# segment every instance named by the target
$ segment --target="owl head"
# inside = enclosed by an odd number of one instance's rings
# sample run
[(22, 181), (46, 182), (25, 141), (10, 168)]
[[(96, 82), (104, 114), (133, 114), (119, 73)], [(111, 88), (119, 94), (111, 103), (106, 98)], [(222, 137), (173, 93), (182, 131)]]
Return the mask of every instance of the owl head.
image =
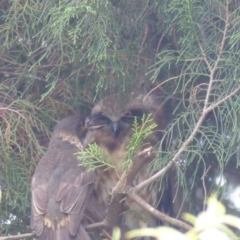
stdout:
[(123, 144), (129, 142), (132, 135), (132, 126), (136, 118), (138, 124), (141, 125), (143, 115), (151, 114), (152, 122), (158, 124), (158, 129), (156, 135), (161, 135), (160, 130), (164, 128), (165, 122), (163, 115), (163, 109), (162, 102), (159, 95), (155, 92), (151, 93), (147, 92), (146, 94), (141, 91), (137, 90), (136, 92), (132, 92), (124, 95), (114, 94), (104, 98), (97, 103), (92, 110), (91, 115), (86, 118), (85, 124), (88, 131), (88, 135), (86, 138), (87, 144), (95, 142), (100, 146), (104, 144), (109, 151), (113, 150), (119, 146), (119, 144)]

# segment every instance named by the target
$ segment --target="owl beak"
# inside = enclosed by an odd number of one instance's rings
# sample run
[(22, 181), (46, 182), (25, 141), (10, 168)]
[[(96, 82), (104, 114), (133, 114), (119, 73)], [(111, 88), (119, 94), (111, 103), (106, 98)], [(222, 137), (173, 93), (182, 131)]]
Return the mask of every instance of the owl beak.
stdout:
[(119, 122), (118, 121), (116, 122), (112, 122), (111, 125), (111, 129), (115, 136), (115, 137), (119, 137), (118, 136), (120, 132)]

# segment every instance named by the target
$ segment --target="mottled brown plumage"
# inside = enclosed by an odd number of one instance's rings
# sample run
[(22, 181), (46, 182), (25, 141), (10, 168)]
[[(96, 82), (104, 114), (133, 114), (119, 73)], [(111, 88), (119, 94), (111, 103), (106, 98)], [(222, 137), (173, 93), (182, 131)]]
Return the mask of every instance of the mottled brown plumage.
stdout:
[(74, 154), (78, 151), (83, 149), (83, 140), (86, 134), (82, 118), (76, 116), (69, 116), (58, 123), (55, 128), (46, 153), (40, 161), (37, 166), (33, 177), (31, 186), (32, 190), (32, 203), (31, 226), (40, 240), (90, 240), (90, 239), (82, 223), (83, 215), (92, 193), (93, 185), (96, 177), (94, 172), (87, 172), (85, 168), (78, 166), (79, 161)]
[[(103, 99), (93, 108), (92, 113), (86, 120), (86, 125), (89, 130), (85, 139), (87, 144), (96, 143), (104, 151), (109, 155), (108, 161), (110, 161), (116, 168), (105, 171), (102, 169), (97, 169), (97, 179), (94, 185), (94, 190), (98, 203), (107, 211), (111, 191), (118, 181), (123, 171), (121, 164), (125, 161), (126, 155), (126, 148), (129, 144), (133, 133), (132, 126), (134, 120), (136, 117), (140, 126), (141, 124), (141, 120), (144, 114), (152, 114), (152, 123), (156, 123), (158, 126), (157, 130), (148, 137), (145, 141), (144, 149), (150, 146), (155, 146), (161, 138), (162, 134), (161, 130), (165, 127), (165, 121), (162, 110), (161, 102), (158, 95), (151, 93), (147, 98), (145, 94), (131, 93), (129, 97), (122, 97), (120, 98), (116, 95), (112, 95)], [(128, 199), (126, 199), (126, 204), (132, 211), (132, 212), (123, 214), (123, 224), (129, 229), (141, 227), (142, 219), (146, 221), (146, 225), (153, 227), (157, 225), (157, 220), (148, 213), (142, 210), (139, 206)], [(134, 170), (136, 172), (136, 176), (132, 184), (137, 184), (149, 178), (148, 165), (151, 159), (135, 159), (141, 161), (141, 165)], [(158, 200), (156, 191), (147, 188), (139, 194), (151, 204), (155, 205)], [(135, 220), (135, 215), (139, 215)], [(137, 211), (137, 214), (132, 213)]]

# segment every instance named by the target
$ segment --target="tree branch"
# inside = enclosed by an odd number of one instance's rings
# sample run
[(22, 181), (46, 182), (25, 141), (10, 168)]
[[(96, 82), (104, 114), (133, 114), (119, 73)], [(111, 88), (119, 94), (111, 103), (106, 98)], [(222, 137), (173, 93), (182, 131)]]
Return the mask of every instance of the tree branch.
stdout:
[(22, 234), (10, 236), (2, 237), (0, 237), (0, 240), (11, 240), (18, 239), (27, 238), (35, 236), (35, 233), (28, 233), (26, 234)]
[(192, 227), (184, 222), (168, 216), (169, 215), (164, 214), (153, 207), (145, 201), (135, 192), (134, 188), (130, 188), (127, 192), (127, 195), (132, 199), (140, 206), (148, 212), (150, 213), (157, 218), (165, 222), (177, 227), (181, 228), (185, 230), (190, 230)]
[(217, 59), (212, 69), (207, 59), (204, 51), (202, 47), (199, 42), (199, 48), (200, 48), (203, 55), (205, 61), (208, 66), (210, 73), (210, 77), (206, 96), (202, 113), (195, 127), (190, 135), (187, 140), (183, 143), (181, 147), (170, 162), (162, 169), (151, 177), (138, 185), (138, 186), (135, 187), (135, 191), (138, 192), (145, 187), (146, 187), (155, 181), (171, 168), (172, 166), (177, 160), (182, 152), (184, 152), (188, 146), (192, 141), (196, 135), (204, 120), (207, 114), (222, 103), (228, 99), (233, 96), (240, 90), (240, 85), (238, 88), (228, 95), (221, 100), (209, 106), (209, 99), (212, 88), (212, 85), (214, 81), (214, 75), (217, 68), (222, 55), (223, 50), (226, 39), (226, 36), (229, 24), (228, 4), (228, 0), (226, 0), (226, 22), (221, 43), (220, 48)]

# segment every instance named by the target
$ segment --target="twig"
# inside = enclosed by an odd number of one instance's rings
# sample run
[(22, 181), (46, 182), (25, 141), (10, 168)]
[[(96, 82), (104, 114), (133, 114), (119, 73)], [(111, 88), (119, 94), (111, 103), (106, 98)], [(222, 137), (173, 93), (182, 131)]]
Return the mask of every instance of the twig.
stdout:
[(133, 161), (130, 165), (128, 170), (124, 171), (115, 187), (112, 189), (112, 193), (114, 196), (114, 193), (122, 192), (124, 191), (123, 189), (127, 184), (125, 183), (131, 184), (131, 179), (135, 177), (135, 172), (133, 171), (132, 170), (134, 166), (136, 158), (138, 158), (145, 155), (146, 156), (150, 157), (151, 155), (152, 147), (149, 147), (140, 152), (135, 156), (134, 157)]
[(207, 174), (211, 167), (210, 165), (204, 174), (203, 173), (202, 180), (204, 193), (204, 197), (203, 210), (204, 212), (206, 209), (206, 207), (207, 193), (205, 181), (205, 178)]
[(211, 111), (218, 106), (224, 102), (228, 99), (235, 95), (236, 93), (240, 91), (240, 86), (231, 93), (222, 99), (217, 102), (210, 105), (210, 106), (205, 110), (209, 112)]
[(149, 185), (154, 182), (162, 176), (173, 166), (174, 162), (175, 161), (172, 161), (168, 163), (165, 167), (155, 174), (139, 184), (135, 187), (134, 186), (134, 191), (137, 192), (141, 191), (141, 190)]
[(144, 209), (150, 213), (157, 218), (161, 220), (177, 227), (181, 228), (185, 230), (190, 230), (192, 227), (184, 222), (168, 216), (169, 215), (164, 214), (161, 212), (157, 210), (141, 198), (134, 190), (136, 188), (131, 188), (127, 191), (127, 195), (132, 199), (139, 205)]
[(155, 87), (150, 90), (143, 99), (143, 101), (145, 101), (151, 93), (155, 91), (155, 90), (159, 88), (164, 84), (172, 80), (176, 80), (180, 77), (186, 75), (190, 75), (193, 73), (183, 73), (185, 74), (181, 74), (179, 77), (179, 75), (174, 77), (169, 78), (165, 80), (159, 84)]
[(8, 110), (7, 111), (13, 112), (17, 114), (23, 118), (24, 119), (26, 118), (20, 113), (19, 112), (19, 111), (9, 108), (9, 106), (7, 107), (2, 107), (1, 106), (0, 111)]
[(35, 233), (28, 233), (26, 234), (22, 234), (10, 236), (2, 237), (0, 237), (0, 240), (11, 240), (18, 239), (27, 238), (35, 236)]
[[(103, 230), (103, 234), (104, 234), (106, 238), (107, 236), (107, 239), (112, 240), (112, 238), (107, 231)], [(105, 237), (104, 239), (106, 239)]]
[(106, 221), (101, 221), (103, 222), (94, 223), (84, 226), (85, 229), (90, 229), (103, 227), (107, 227), (108, 225)]
[(145, 31), (143, 39), (141, 43), (140, 50), (138, 55), (137, 64), (137, 69), (139, 66), (140, 60), (140, 56), (143, 50), (144, 45), (146, 42), (148, 35), (149, 31), (149, 27), (147, 23), (145, 26)]

